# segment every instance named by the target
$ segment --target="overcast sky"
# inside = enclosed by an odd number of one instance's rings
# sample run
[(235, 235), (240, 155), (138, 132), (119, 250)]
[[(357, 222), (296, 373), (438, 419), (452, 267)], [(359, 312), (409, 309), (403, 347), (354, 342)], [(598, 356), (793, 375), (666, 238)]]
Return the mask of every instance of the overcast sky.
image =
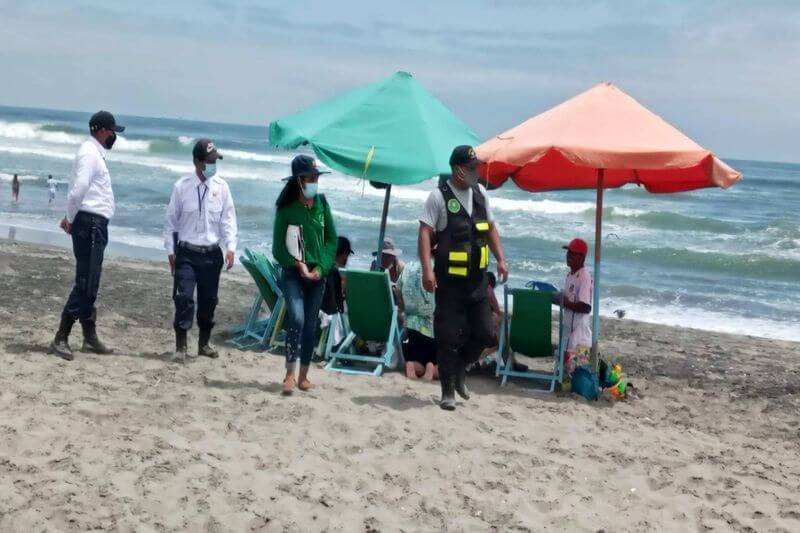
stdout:
[(264, 124), (343, 90), (406, 69), (483, 137), (493, 135), (604, 80), (614, 83), (700, 143), (725, 157), (800, 161), (797, 145), (800, 104), (800, 2), (687, 0), (576, 1), (490, 0), (299, 0), (272, 2), (265, 0), (140, 0), (135, 2), (0, 0), (3, 32), (0, 36), (0, 104), (90, 111), (103, 107), (119, 113), (255, 124)]

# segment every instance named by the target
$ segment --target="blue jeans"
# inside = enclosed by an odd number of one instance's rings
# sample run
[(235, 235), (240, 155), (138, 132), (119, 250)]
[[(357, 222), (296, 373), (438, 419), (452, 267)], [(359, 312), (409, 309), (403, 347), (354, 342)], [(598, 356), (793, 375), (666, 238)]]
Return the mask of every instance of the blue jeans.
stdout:
[(287, 368), (293, 367), (299, 355), (301, 365), (309, 365), (314, 351), (319, 312), (325, 285), (324, 280), (312, 281), (302, 278), (297, 270), (293, 269), (284, 270), (281, 283), (286, 307), (286, 360)]

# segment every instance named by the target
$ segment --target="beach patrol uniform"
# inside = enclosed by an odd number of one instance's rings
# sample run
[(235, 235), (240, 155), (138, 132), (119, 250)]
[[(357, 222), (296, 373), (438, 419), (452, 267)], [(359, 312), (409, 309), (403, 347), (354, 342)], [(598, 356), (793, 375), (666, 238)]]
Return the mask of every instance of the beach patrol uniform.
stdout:
[[(104, 253), (108, 240), (108, 224), (115, 211), (115, 200), (108, 168), (105, 161), (107, 150), (93, 136), (82, 143), (75, 158), (68, 191), (66, 220), (71, 224), (70, 232), (76, 263), (76, 273), (73, 287), (62, 312), (59, 329), (50, 350), (66, 360), (72, 360), (72, 353), (67, 342), (73, 323), (79, 320), (83, 330), (84, 339), (83, 350), (103, 354), (112, 352), (99, 341), (96, 332), (96, 310), (95, 305), (99, 289)], [(106, 129), (116, 132), (123, 132), (125, 127), (116, 125), (113, 115), (102, 110), (91, 117), (90, 126), (92, 132)]]
[(484, 349), (497, 341), (488, 293), (488, 275), (489, 247), (488, 238), (493, 219), (485, 189), (480, 184), (464, 190), (454, 187), (448, 179), (429, 195), (420, 221), (434, 229), (436, 248), (434, 252), (434, 270), (437, 282), (435, 293), (434, 334), (437, 345), (439, 372), (444, 387), (448, 380), (454, 380), (460, 374), (462, 381), (466, 366), (476, 361)]
[[(218, 301), (218, 289), (220, 274), (224, 263), (223, 250), (235, 252), (237, 243), (237, 220), (233, 201), (227, 182), (216, 176), (203, 180), (194, 172), (179, 179), (174, 186), (167, 210), (164, 233), (164, 245), (169, 255), (175, 255), (173, 298), (175, 307), (174, 326), (179, 337), (192, 327), (195, 308), (200, 335), (200, 347), (207, 346), (214, 320), (215, 309)], [(195, 288), (197, 292), (197, 306), (194, 298)]]

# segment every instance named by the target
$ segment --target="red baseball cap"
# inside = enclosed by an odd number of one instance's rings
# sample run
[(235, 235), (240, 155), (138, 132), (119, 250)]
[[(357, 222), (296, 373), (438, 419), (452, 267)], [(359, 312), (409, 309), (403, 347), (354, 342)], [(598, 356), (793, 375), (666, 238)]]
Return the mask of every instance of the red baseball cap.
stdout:
[(563, 248), (571, 252), (578, 253), (584, 255), (588, 255), (588, 245), (586, 241), (580, 238), (576, 238), (571, 240), (567, 246), (563, 246)]

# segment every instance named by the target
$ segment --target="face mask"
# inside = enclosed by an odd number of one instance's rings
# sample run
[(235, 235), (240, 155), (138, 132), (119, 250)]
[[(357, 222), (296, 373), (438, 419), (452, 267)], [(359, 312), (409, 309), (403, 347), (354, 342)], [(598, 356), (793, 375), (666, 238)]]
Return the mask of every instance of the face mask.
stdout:
[(202, 172), (206, 179), (209, 179), (215, 176), (216, 172), (216, 164), (214, 163), (206, 163), (205, 168), (206, 169)]
[(318, 193), (318, 183), (306, 183), (304, 187), (302, 187), (303, 195), (308, 199), (314, 198)]
[(105, 148), (109, 150), (112, 149), (113, 146), (117, 138), (116, 134), (112, 132), (112, 134), (108, 137), (106, 139), (104, 143)]
[(472, 187), (478, 184), (480, 177), (478, 173), (474, 170), (470, 170), (465, 172), (462, 177), (463, 181)]

